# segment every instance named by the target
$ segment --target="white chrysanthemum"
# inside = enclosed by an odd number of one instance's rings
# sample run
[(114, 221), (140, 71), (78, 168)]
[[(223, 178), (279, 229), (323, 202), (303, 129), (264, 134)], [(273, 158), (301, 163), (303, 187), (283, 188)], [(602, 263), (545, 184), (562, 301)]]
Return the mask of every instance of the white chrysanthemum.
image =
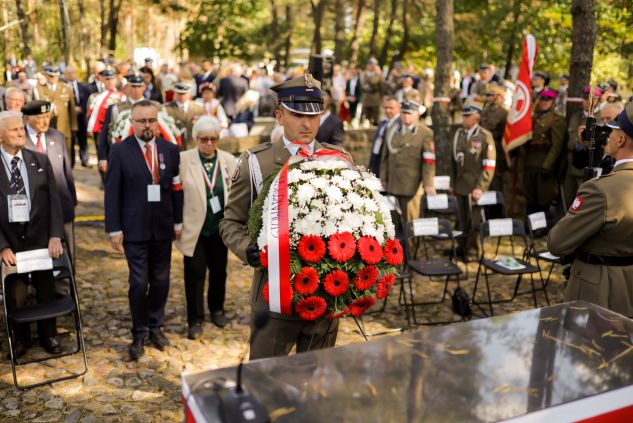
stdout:
[(363, 225), (363, 221), (361, 217), (358, 213), (352, 212), (346, 212), (343, 217), (342, 222), (346, 222), (348, 224), (352, 231), (360, 229)]
[(338, 232), (339, 232), (339, 227), (336, 220), (330, 219), (329, 219), (324, 222), (323, 231), (323, 236), (325, 237), (329, 237)]
[(368, 172), (362, 172), (363, 178), (358, 181), (359, 185), (372, 191), (381, 191), (383, 187), (381, 181), (372, 174)]
[(343, 194), (341, 190), (338, 187), (334, 186), (329, 186), (326, 190), (326, 196), (327, 196), (330, 203), (342, 202), (343, 198)]
[(384, 233), (381, 231), (377, 231), (375, 237), (377, 241), (380, 245), (383, 245), (385, 241)]
[(340, 207), (330, 207), (327, 211), (327, 215), (328, 219), (334, 220), (338, 220), (342, 218), (343, 216), (343, 209)]
[(322, 199), (318, 198), (314, 198), (310, 203), (310, 207), (317, 210), (321, 211), (325, 211), (326, 210), (326, 206), (324, 201)]
[(364, 199), (359, 195), (354, 192), (350, 192), (346, 197), (346, 200), (350, 202), (354, 210), (359, 211), (361, 210), (365, 203)]
[(310, 219), (306, 217), (298, 220), (297, 221), (294, 226), (296, 232), (301, 235), (314, 235), (321, 236), (323, 228), (319, 222)]
[(318, 160), (308, 161), (302, 162), (300, 166), (302, 170), (329, 170), (344, 169), (348, 167), (349, 163), (343, 160), (333, 160)]
[(315, 195), (316, 194), (314, 188), (309, 184), (301, 184), (298, 188), (297, 197), (296, 195), (298, 205), (304, 205), (310, 202)]
[(363, 201), (363, 205), (366, 210), (370, 212), (377, 212), (379, 211), (379, 207), (375, 200), (372, 198), (364, 198)]
[(354, 181), (360, 177), (359, 172), (351, 169), (345, 169), (341, 171), (341, 175), (346, 179), (350, 181)]
[(336, 175), (331, 178), (332, 183), (336, 184), (337, 186), (343, 190), (352, 190), (352, 186), (350, 182), (350, 181), (339, 175)]
[(328, 181), (322, 177), (316, 177), (309, 180), (310, 184), (316, 188), (325, 191), (329, 185)]
[(303, 173), (300, 169), (296, 168), (291, 170), (288, 173), (288, 183), (291, 184), (295, 183), (301, 180), (302, 179), (300, 179)]

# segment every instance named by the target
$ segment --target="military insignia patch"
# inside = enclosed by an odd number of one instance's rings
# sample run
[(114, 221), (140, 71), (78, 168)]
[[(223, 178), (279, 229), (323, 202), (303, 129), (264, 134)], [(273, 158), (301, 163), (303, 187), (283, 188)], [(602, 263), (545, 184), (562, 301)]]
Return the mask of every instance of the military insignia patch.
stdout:
[(584, 202), (584, 201), (578, 194), (575, 199), (573, 203), (570, 208), (570, 211), (576, 212), (580, 209)]
[(304, 76), (306, 89), (307, 88), (313, 88), (314, 84), (313, 76), (309, 73), (306, 73)]

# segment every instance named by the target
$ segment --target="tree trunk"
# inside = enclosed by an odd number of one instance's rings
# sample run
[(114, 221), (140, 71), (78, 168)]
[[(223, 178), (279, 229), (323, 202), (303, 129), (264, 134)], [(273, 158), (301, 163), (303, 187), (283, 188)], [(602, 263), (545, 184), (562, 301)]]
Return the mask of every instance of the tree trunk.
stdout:
[[(570, 64), (570, 81), (568, 93), (569, 98), (578, 98), (582, 96), (582, 92), (585, 86), (589, 84), (591, 75), (593, 60), (593, 54), (596, 37), (595, 0), (573, 0), (571, 8), (572, 20), (572, 48)], [(582, 103), (568, 103), (567, 108), (566, 115), (571, 116), (576, 112), (582, 109)]]
[(280, 66), (281, 62), (281, 38), (279, 28), (279, 19), (277, 6), (275, 0), (270, 0), (271, 14), (271, 44), (274, 54), (274, 59), (276, 63), (276, 67)]
[[(435, 41), (437, 48), (437, 62), (435, 76), (434, 97), (441, 97), (448, 98), (450, 93), (450, 80), (452, 69), (453, 41), (454, 30), (453, 13), (453, 0), (436, 0), (436, 6), (437, 12)], [(436, 149), (437, 167), (437, 174), (442, 175), (449, 174), (451, 163), (451, 148), (449, 136), (449, 102), (434, 102), (431, 111)]]
[(285, 41), (284, 45), (285, 49), (284, 66), (287, 68), (289, 65), (291, 44), (292, 26), (292, 8), (290, 4), (287, 4), (285, 10), (286, 23), (285, 30)]
[(369, 57), (375, 57), (377, 53), (377, 38), (379, 26), (380, 10), (380, 4), (381, 0), (374, 0), (373, 15), (373, 24), (371, 37), (369, 47)]
[(334, 14), (335, 12), (335, 44), (334, 55), (335, 63), (340, 63), (343, 58), (343, 52), (345, 36), (344, 29), (344, 25), (343, 0), (336, 0)]
[(105, 0), (99, 0), (100, 8), (100, 52), (101, 54), (105, 51), (107, 42), (107, 32), (106, 13), (106, 9)]
[(60, 14), (60, 23), (62, 38), (62, 47), (64, 58), (66, 65), (70, 65), (70, 24), (68, 12), (66, 2), (66, 0), (59, 0)]
[(31, 53), (30, 44), (30, 40), (29, 27), (26, 14), (25, 13), (23, 5), (22, 0), (15, 0), (17, 15), (20, 22), (19, 24), (21, 32), (22, 44), (23, 44), (22, 49), (24, 56), (25, 56)]
[(349, 59), (351, 63), (356, 63), (358, 59), (360, 34), (363, 30), (364, 26), (365, 16), (366, 13), (365, 0), (358, 0), (358, 3), (356, 17), (353, 35), (350, 43), (349, 52)]
[(387, 28), (384, 42), (379, 61), (380, 65), (386, 63), (390, 47), (391, 38), (393, 37), (393, 26), (397, 18), (398, 0), (391, 0), (391, 13), (389, 22)]
[(115, 0), (110, 0), (110, 6), (108, 23), (109, 31), (109, 43), (108, 47), (110, 52), (113, 56), (116, 50), (118, 21), (119, 21), (119, 12), (122, 4), (122, 0), (115, 2)]
[(400, 49), (397, 54), (392, 61), (392, 63), (396, 61), (402, 61), (405, 55), (408, 50), (409, 38), (409, 27), (408, 23), (409, 17), (409, 0), (403, 0), (402, 11), (402, 18), (403, 32)]
[(314, 25), (313, 40), (313, 47), (312, 51), (316, 54), (321, 54), (322, 49), (322, 45), (321, 30), (323, 14), (327, 0), (321, 0), (316, 4), (311, 0), (311, 5)]
[(514, 51), (516, 35), (518, 31), (518, 24), (520, 13), (521, 6), (522, 0), (514, 0), (512, 12), (512, 18), (513, 22), (509, 40), (508, 48), (508, 52), (506, 58), (505, 70), (504, 75), (504, 79), (510, 79), (512, 63)]

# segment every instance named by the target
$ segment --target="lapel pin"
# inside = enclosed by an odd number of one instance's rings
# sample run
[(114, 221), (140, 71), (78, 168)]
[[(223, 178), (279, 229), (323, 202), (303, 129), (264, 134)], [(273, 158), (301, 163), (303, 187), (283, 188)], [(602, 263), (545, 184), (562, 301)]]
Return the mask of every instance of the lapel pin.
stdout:
[(165, 170), (166, 169), (166, 165), (163, 163), (162, 162), (159, 166), (161, 170)]

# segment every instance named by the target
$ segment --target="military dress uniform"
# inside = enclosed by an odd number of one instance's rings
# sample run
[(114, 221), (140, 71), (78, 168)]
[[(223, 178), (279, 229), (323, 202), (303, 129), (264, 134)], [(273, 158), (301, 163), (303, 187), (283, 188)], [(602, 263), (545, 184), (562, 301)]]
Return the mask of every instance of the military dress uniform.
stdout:
[[(250, 347), (250, 359), (287, 355), (296, 344), (297, 352), (326, 347), (334, 346), (338, 329), (338, 319), (328, 319), (324, 318), (311, 322), (304, 321), (295, 313), (288, 315), (272, 312), (262, 293), (263, 288), (268, 279), (267, 272), (257, 267), (253, 275), (250, 300), (252, 315)], [(291, 148), (298, 150), (299, 147), (285, 145), (290, 142), (284, 138), (272, 143), (266, 143), (248, 150), (240, 158), (235, 172), (232, 177), (231, 189), (224, 212), (224, 218), (220, 223), (220, 234), (226, 246), (244, 262), (249, 262), (247, 250), (251, 244), (247, 229), (249, 210), (260, 191), (262, 182), (271, 174), (281, 168), (291, 156)], [(306, 74), (271, 88), (277, 92), (280, 106), (296, 113), (305, 114), (321, 114), (323, 109), (319, 83)], [(258, 312), (269, 312), (269, 321), (254, 338), (253, 321)], [(313, 151), (328, 149), (337, 150), (349, 156), (342, 148), (313, 140), (311, 144)]]
[[(404, 222), (408, 221), (407, 206), (410, 200), (416, 195), (421, 183), (426, 187), (434, 187), (435, 166), (436, 160), (433, 133), (424, 123), (419, 122), (407, 128), (400, 119), (399, 124), (389, 127), (381, 157), (380, 170), (380, 178), (387, 193), (398, 198)], [(410, 102), (402, 104), (402, 113), (406, 113), (420, 106), (416, 103)]]
[(360, 77), (360, 85), (362, 93), (361, 99), (362, 105), (362, 116), (370, 121), (372, 125), (376, 125), (379, 123), (383, 89), (382, 84), (382, 76), (380, 72), (370, 72), (364, 71)]
[[(65, 135), (67, 148), (71, 155), (75, 155), (72, 149), (72, 132), (78, 131), (78, 125), (75, 98), (71, 88), (66, 84), (59, 81), (54, 84), (37, 85), (36, 90), (37, 92), (35, 96), (38, 99), (47, 101), (52, 104), (52, 113), (51, 126)], [(47, 75), (54, 77), (59, 77), (60, 71), (58, 67), (47, 66), (44, 70)]]
[[(556, 196), (557, 192), (556, 166), (559, 165), (559, 158), (565, 146), (565, 139), (567, 124), (564, 118), (554, 112), (553, 108), (543, 113), (539, 112), (534, 113), (532, 139), (524, 146), (524, 168), (523, 189), (527, 201), (528, 213), (539, 211), (546, 211)], [(549, 90), (542, 90), (541, 97), (545, 93), (549, 93)]]
[[(507, 119), (508, 111), (501, 105), (493, 103), (487, 103), (484, 107), (481, 115), (481, 119), (478, 125), (491, 132), (494, 141), (496, 152), (496, 162), (497, 164), (494, 178), (491, 184), (491, 189), (504, 192), (503, 173), (509, 169), (503, 148), (503, 136)], [(488, 89), (486, 94), (491, 95), (491, 94), (505, 96), (505, 90), (498, 86), (493, 86)]]
[[(176, 101), (171, 101), (165, 105), (165, 109), (170, 116), (175, 120), (176, 126), (180, 129), (181, 135), (181, 151), (187, 150), (192, 142), (192, 130), (196, 119), (200, 116), (205, 114), (205, 110), (202, 105), (194, 101), (188, 100), (186, 104), (181, 104)], [(174, 92), (179, 93), (188, 93), (190, 90), (190, 86), (182, 82), (177, 82), (173, 88)]]
[(580, 141), (579, 139), (578, 128), (585, 123), (586, 115), (585, 111), (580, 111), (575, 113), (569, 118), (568, 129), (568, 133), (566, 146), (567, 162), (566, 172), (563, 186), (566, 204), (566, 206), (570, 206), (575, 198), (578, 189), (583, 181), (583, 174), (584, 170), (576, 168), (573, 164), (573, 153), (576, 146)]
[[(116, 90), (105, 90), (91, 94), (88, 100), (88, 111), (87, 115), (88, 119), (87, 126), (87, 132), (93, 134), (96, 140), (103, 127), (105, 119), (108, 107), (124, 100), (125, 96), (123, 93)], [(100, 72), (100, 74), (104, 79), (112, 79), (116, 78), (116, 73), (111, 69), (106, 69)]]
[[(462, 127), (456, 131), (453, 141), (453, 187), (458, 203), (460, 215), (460, 222), (463, 231), (467, 236), (467, 248), (476, 246), (473, 228), (479, 224), (478, 213), (471, 213), (472, 202), (470, 197), (473, 190), (478, 189), (484, 192), (488, 190), (495, 174), (496, 162), (496, 153), (495, 144), (491, 133), (479, 125), (468, 130)], [(473, 106), (465, 105), (463, 113), (477, 113)]]

